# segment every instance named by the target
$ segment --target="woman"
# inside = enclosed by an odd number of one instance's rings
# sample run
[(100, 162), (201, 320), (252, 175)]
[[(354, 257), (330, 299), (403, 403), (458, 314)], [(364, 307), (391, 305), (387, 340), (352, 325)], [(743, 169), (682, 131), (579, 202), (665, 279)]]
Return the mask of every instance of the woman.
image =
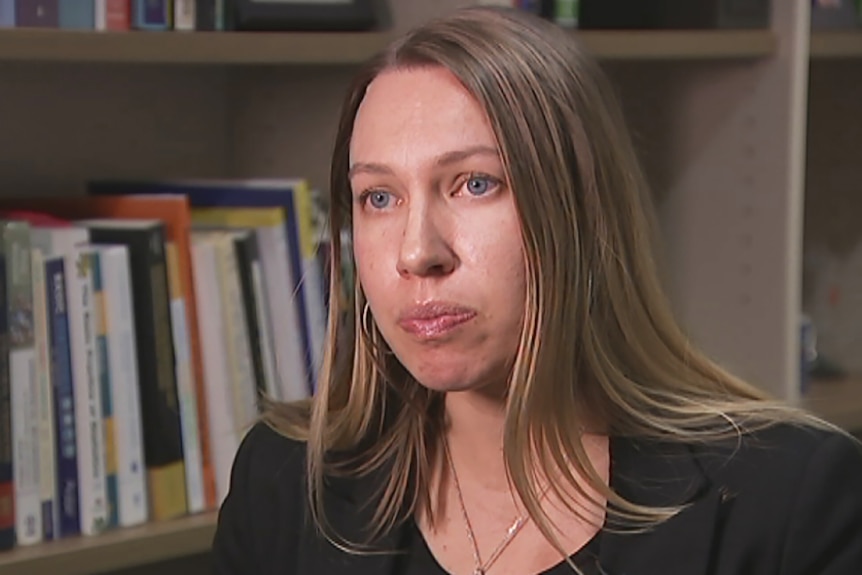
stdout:
[[(357, 282), (349, 303), (335, 298), (330, 309), (327, 355), (316, 398), (305, 403), (270, 405), (262, 422), (248, 433), (236, 458), (231, 491), (222, 508), (213, 550), (219, 574), (519, 574), (605, 573), (610, 575), (779, 574), (858, 575), (862, 570), (862, 456), (851, 438), (804, 414), (772, 402), (694, 350), (672, 318), (660, 288), (650, 250), (649, 195), (614, 97), (594, 64), (554, 25), (521, 13), (475, 7), (413, 30), (362, 70), (348, 94), (336, 140), (332, 166), (331, 226), (351, 231)], [(338, 233), (334, 233), (333, 270), (340, 270)], [(340, 294), (343, 279), (332, 273), (331, 294)]]

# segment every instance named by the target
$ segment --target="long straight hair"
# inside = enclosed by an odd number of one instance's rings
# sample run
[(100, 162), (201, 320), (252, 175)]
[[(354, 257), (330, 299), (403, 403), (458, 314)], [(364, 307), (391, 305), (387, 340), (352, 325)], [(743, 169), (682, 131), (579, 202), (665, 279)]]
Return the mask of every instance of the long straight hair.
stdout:
[(670, 441), (705, 442), (731, 438), (780, 420), (806, 420), (806, 414), (769, 400), (762, 391), (730, 374), (694, 347), (675, 321), (661, 287), (652, 245), (656, 230), (649, 191), (613, 90), (594, 61), (583, 53), (572, 35), (537, 17), (506, 10), (472, 7), (415, 28), (359, 70), (344, 102), (332, 157), (330, 219), (332, 238), (329, 335), (316, 398), (304, 402), (272, 405), (266, 414), (273, 427), (292, 438), (307, 441), (308, 486), (312, 515), (327, 536), (347, 549), (362, 549), (362, 542), (344, 542), (329, 530), (322, 504), (323, 480), (329, 474), (363, 474), (386, 469), (373, 523), (372, 539), (421, 509), (433, 517), (429, 488), (432, 461), (440, 454), (443, 423), (442, 396), (421, 386), (394, 358), (366, 306), (360, 284), (344, 298), (340, 230), (351, 230), (351, 193), (348, 179), (349, 149), (355, 116), (369, 83), (384, 70), (439, 66), (452, 73), (483, 108), (495, 134), (520, 218), (527, 285), (520, 345), (509, 376), (503, 452), (512, 485), (543, 534), (564, 554), (539, 503), (539, 477), (557, 474), (563, 481), (551, 487), (573, 513), (593, 522), (598, 519), (575, 500), (593, 490), (607, 501), (606, 528), (643, 528), (672, 516), (678, 508), (647, 508), (619, 497), (591, 465), (580, 438), (589, 431)]

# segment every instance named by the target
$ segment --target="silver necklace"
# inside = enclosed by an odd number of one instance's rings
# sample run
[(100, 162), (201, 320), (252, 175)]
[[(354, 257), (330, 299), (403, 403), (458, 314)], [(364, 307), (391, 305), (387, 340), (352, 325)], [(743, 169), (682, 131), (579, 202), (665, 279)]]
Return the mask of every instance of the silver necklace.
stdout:
[[(467, 536), (471, 544), (474, 558), (475, 568), (472, 575), (485, 575), (490, 567), (494, 564), (505, 549), (520, 531), (529, 519), (529, 515), (519, 515), (507, 530), (505, 536), (486, 561), (482, 562), (472, 526), (467, 513), (460, 484), (448, 444), (448, 440), (444, 435), (443, 442), (446, 455), (452, 475), (460, 508), (465, 525)], [(541, 494), (543, 499), (547, 489)]]

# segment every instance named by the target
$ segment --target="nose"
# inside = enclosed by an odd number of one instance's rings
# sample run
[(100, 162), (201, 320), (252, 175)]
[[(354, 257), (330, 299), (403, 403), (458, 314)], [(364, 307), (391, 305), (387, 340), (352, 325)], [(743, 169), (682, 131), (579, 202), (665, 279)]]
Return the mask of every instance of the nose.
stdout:
[(446, 232), (444, 222), (439, 221), (442, 215), (434, 213), (432, 205), (413, 205), (409, 211), (403, 232), (397, 265), (398, 273), (403, 277), (440, 277), (450, 274), (457, 266), (458, 259)]

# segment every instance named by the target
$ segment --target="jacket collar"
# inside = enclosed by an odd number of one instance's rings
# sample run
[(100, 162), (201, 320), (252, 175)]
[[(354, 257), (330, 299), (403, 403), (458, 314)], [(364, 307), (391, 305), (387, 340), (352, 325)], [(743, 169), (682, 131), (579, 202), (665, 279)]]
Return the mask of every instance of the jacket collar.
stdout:
[(647, 506), (685, 506), (678, 514), (649, 531), (637, 533), (622, 533), (608, 529), (602, 533), (600, 545), (600, 563), (605, 575), (636, 575), (678, 573), (696, 575), (708, 572), (715, 526), (719, 509), (725, 497), (720, 490), (714, 489), (697, 456), (689, 447), (681, 444), (614, 438), (611, 442), (611, 486), (628, 501)]
[(301, 532), (300, 551), (298, 573), (349, 573), (353, 575), (382, 575), (393, 573), (398, 555), (403, 552), (407, 533), (406, 525), (400, 526), (369, 543), (370, 551), (361, 553), (345, 552), (338, 548), (338, 542), (366, 543), (370, 533), (368, 529), (372, 523), (375, 507), (379, 499), (378, 489), (384, 482), (388, 471), (381, 469), (363, 477), (338, 477), (327, 479), (324, 496), (324, 511), (332, 534), (336, 535), (334, 543), (322, 536), (317, 528), (309, 523)]
[[(691, 575), (706, 573), (710, 562), (714, 528), (720, 506), (725, 498), (720, 490), (711, 488), (710, 481), (692, 450), (684, 445), (643, 441), (617, 437), (611, 439), (611, 486), (625, 499), (646, 506), (686, 506), (681, 512), (652, 530), (641, 533), (619, 533), (611, 530), (601, 533), (599, 561), (604, 575), (663, 575), (667, 573), (684, 573)], [(342, 553), (318, 534), (314, 528), (303, 529), (300, 573), (349, 573), (356, 575), (394, 573), (398, 554), (404, 549), (408, 527), (403, 524), (374, 542), (375, 553), (367, 554)], [(362, 478), (336, 479), (327, 484), (325, 498), (326, 513), (333, 531), (352, 541), (363, 541), (373, 517), (377, 489), (385, 476), (385, 470)]]

